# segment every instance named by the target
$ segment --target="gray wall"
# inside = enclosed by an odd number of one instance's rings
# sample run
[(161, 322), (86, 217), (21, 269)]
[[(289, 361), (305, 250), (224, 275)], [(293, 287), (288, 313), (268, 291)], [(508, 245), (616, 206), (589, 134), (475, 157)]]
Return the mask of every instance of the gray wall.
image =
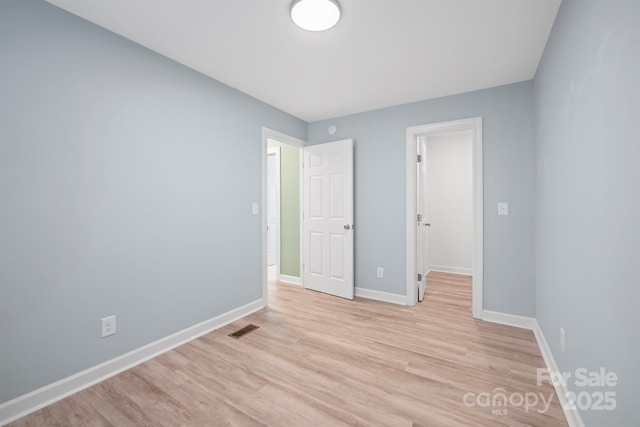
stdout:
[[(5, 0), (0, 1), (0, 334), (0, 403), (229, 310), (261, 298), (261, 216), (251, 216), (251, 201), (261, 201), (261, 126), (266, 126), (303, 139), (306, 135), (306, 123), (41, 1)], [(100, 339), (100, 317), (116, 313), (118, 334), (106, 339)]]
[[(484, 309), (526, 316), (534, 316), (535, 310), (533, 246), (534, 151), (533, 85), (530, 81), (521, 83), (394, 107), (309, 124), (308, 140), (311, 144), (348, 138), (355, 139), (355, 274), (356, 286), (396, 294), (406, 294), (405, 272), (406, 268), (405, 165), (406, 127), (480, 116), (483, 120), (484, 200)], [(497, 217), (497, 205), (499, 201), (510, 201), (510, 216)], [(383, 279), (376, 278), (376, 266), (384, 267), (385, 275)], [(329, 135), (326, 128), (333, 123), (338, 129), (336, 135)]]
[[(573, 374), (577, 368), (597, 369), (603, 367), (618, 374), (619, 385), (611, 390), (618, 394), (616, 411), (586, 411), (581, 415), (588, 426), (640, 426), (638, 407), (640, 403), (639, 351), (640, 225), (640, 143), (640, 89), (640, 1), (566, 1), (562, 4), (535, 79), (535, 103), (537, 123), (536, 315), (560, 369)], [(566, 330), (565, 352), (560, 352), (559, 327)], [(577, 387), (570, 379), (568, 387), (577, 392), (599, 390)]]

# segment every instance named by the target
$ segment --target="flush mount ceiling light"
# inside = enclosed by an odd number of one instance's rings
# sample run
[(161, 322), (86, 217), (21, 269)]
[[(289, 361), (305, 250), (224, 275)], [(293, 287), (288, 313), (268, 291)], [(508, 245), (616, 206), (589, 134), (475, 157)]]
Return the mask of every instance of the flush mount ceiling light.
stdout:
[(337, 0), (294, 0), (291, 6), (291, 17), (294, 23), (303, 29), (310, 31), (323, 31), (333, 27), (340, 20), (340, 7)]

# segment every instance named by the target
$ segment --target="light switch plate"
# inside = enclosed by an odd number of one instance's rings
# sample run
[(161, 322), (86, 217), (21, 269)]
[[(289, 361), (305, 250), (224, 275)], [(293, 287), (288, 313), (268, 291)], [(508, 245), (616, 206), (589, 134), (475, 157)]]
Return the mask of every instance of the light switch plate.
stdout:
[(508, 202), (499, 202), (498, 205), (498, 215), (509, 215), (509, 209)]
[(255, 203), (252, 203), (252, 214), (254, 215), (258, 215), (259, 211), (259, 206), (257, 202), (253, 202)]

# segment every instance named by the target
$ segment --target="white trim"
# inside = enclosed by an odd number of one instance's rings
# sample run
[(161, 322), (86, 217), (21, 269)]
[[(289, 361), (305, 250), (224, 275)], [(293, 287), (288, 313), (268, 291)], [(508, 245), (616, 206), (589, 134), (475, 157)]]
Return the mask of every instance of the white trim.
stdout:
[(401, 294), (396, 294), (373, 290), (365, 288), (355, 287), (355, 296), (358, 297), (391, 303), (401, 305), (406, 305), (406, 296)]
[(482, 138), (482, 117), (466, 119), (418, 126), (407, 127), (406, 132), (406, 287), (406, 303), (410, 306), (416, 305), (417, 300), (416, 279), (417, 275), (416, 258), (416, 220), (415, 216), (417, 211), (415, 193), (416, 195), (416, 178), (417, 168), (415, 139), (422, 135), (434, 135), (469, 130), (473, 131), (473, 199), (474, 221), (473, 274), (473, 318), (481, 318), (483, 313), (483, 201)]
[(534, 329), (536, 322), (535, 318), (492, 311), (484, 310), (483, 313), (482, 320), (493, 323), (501, 324), (530, 330)]
[(427, 270), (429, 272), (440, 272), (456, 274), (462, 275), (473, 276), (473, 270), (469, 268), (458, 267), (446, 266), (434, 265), (430, 265)]
[[(568, 424), (571, 427), (584, 427), (585, 425), (581, 418), (579, 411), (574, 409), (570, 409), (566, 398), (568, 390), (565, 383), (561, 381), (555, 381), (559, 384), (554, 384), (554, 387)], [(556, 363), (552, 353), (538, 322), (534, 318), (534, 327), (532, 328), (538, 344), (541, 353), (550, 375), (559, 377), (560, 371)]]
[[(262, 296), (264, 306), (268, 306), (268, 287), (267, 264), (267, 213), (264, 207), (267, 203), (267, 161), (268, 139), (272, 139), (301, 148), (305, 145), (304, 141), (277, 131), (264, 127), (262, 128), (261, 159), (262, 168), (261, 175), (261, 199), (262, 213), (261, 217), (262, 233), (261, 239), (262, 255), (262, 260), (261, 264), (262, 270)], [(302, 217), (300, 222), (302, 223)]]
[[(535, 336), (540, 351), (550, 376), (560, 378), (561, 374), (539, 324), (535, 318), (490, 311), (486, 310), (483, 313), (483, 320), (489, 322), (495, 323), (532, 330)], [(584, 427), (579, 411), (574, 409), (570, 409), (566, 398), (568, 390), (565, 383), (561, 381), (557, 381), (554, 387), (558, 400), (570, 427)]]
[(300, 277), (293, 276), (281, 274), (280, 277), (279, 281), (286, 283), (292, 284), (296, 285), (301, 286), (301, 282)]
[(277, 179), (276, 202), (277, 229), (276, 232), (276, 281), (280, 281), (281, 263), (281, 174), (281, 152), (280, 147), (267, 147), (267, 156), (275, 155), (276, 159)]
[(192, 340), (264, 308), (263, 300), (260, 299), (247, 304), (182, 330), (105, 362), (13, 399), (0, 405), (0, 425), (5, 425), (20, 418), (115, 375)]

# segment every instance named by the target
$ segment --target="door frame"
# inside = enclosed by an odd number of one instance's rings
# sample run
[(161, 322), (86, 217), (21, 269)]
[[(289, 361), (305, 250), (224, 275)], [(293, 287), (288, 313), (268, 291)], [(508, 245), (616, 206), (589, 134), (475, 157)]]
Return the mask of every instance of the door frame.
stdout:
[[(281, 242), (280, 230), (281, 228), (281, 179), (280, 172), (281, 152), (280, 147), (272, 147), (274, 148), (267, 147), (267, 158), (270, 156), (274, 156), (276, 160), (277, 183), (276, 190), (276, 206), (277, 226), (275, 238), (276, 242), (276, 280), (280, 282)], [(268, 242), (268, 229), (267, 231), (267, 244)], [(268, 221), (268, 210), (267, 212), (267, 223)], [(267, 185), (269, 180), (267, 175)], [(268, 202), (265, 206), (268, 206)]]
[[(262, 257), (261, 265), (262, 271), (262, 300), (263, 306), (268, 306), (268, 300), (267, 253), (268, 255), (267, 238), (267, 209), (266, 211), (268, 191), (267, 184), (268, 180), (267, 173), (268, 139), (273, 139), (279, 142), (288, 144), (297, 147), (302, 151), (306, 143), (305, 141), (266, 127), (262, 127), (261, 182), (261, 223), (262, 235), (261, 239)], [(303, 197), (302, 173), (300, 173), (300, 258), (300, 285), (303, 286), (302, 261), (303, 261), (302, 246), (302, 239), (303, 235), (302, 230), (302, 209)], [(302, 171), (302, 164), (303, 156), (300, 154), (300, 171)]]
[(472, 310), (474, 318), (482, 319), (483, 307), (483, 181), (482, 140), (482, 117), (475, 117), (466, 119), (435, 123), (409, 127), (406, 128), (406, 267), (406, 285), (407, 293), (406, 297), (407, 305), (412, 306), (417, 303), (417, 264), (416, 260), (417, 248), (417, 229), (416, 214), (417, 210), (416, 189), (417, 160), (416, 155), (416, 137), (425, 136), (462, 131), (471, 131), (473, 138), (472, 144), (473, 159), (472, 163), (473, 173), (473, 220), (474, 224), (473, 257), (472, 269), (473, 273), (472, 298)]

